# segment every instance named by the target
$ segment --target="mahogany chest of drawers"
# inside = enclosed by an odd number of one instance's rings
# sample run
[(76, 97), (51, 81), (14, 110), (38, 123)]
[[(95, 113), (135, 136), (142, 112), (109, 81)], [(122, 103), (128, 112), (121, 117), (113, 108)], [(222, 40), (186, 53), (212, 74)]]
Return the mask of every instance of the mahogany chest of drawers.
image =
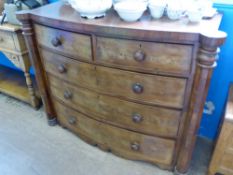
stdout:
[(215, 175), (216, 173), (220, 173), (226, 175), (233, 175), (233, 85), (231, 85), (229, 93), (229, 98), (227, 104), (226, 110), (222, 126), (219, 136), (210, 165), (209, 170), (209, 175)]
[(50, 126), (56, 123), (56, 119), (63, 126), (69, 129), (87, 142), (126, 158), (134, 160), (140, 160), (153, 163), (164, 169), (175, 170), (176, 173), (185, 173), (188, 169), (202, 113), (203, 106), (207, 92), (212, 70), (216, 65), (218, 47), (223, 44), (226, 37), (226, 33), (218, 31), (218, 27), (221, 20), (221, 15), (217, 15), (214, 19), (202, 22), (195, 25), (184, 24), (179, 21), (172, 22), (165, 19), (153, 22), (146, 13), (140, 22), (132, 23), (126, 23), (120, 20), (114, 11), (110, 11), (104, 19), (88, 20), (82, 18), (68, 5), (59, 2), (17, 15), (23, 24), (24, 33), (30, 53), (31, 60), (36, 70), (36, 76), (43, 99)]

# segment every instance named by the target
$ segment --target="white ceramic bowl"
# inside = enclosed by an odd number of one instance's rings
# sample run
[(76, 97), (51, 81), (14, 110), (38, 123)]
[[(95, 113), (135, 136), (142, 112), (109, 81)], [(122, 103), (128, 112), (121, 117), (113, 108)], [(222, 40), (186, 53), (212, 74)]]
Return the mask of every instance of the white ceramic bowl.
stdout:
[(203, 12), (198, 10), (194, 11), (188, 11), (187, 14), (190, 22), (197, 23), (198, 23), (202, 20), (203, 14)]
[(149, 7), (151, 15), (153, 18), (158, 19), (162, 17), (164, 13), (165, 9), (167, 5), (168, 4), (164, 1), (158, 0), (150, 0), (149, 3), (148, 7)]
[(116, 3), (114, 6), (114, 8), (117, 12), (121, 19), (128, 22), (134, 22), (138, 20), (142, 15), (147, 8), (147, 4), (142, 2), (126, 1), (121, 1), (123, 2)]
[(106, 11), (111, 8), (112, 4), (112, 0), (68, 0), (68, 1), (75, 10), (79, 12), (82, 17), (85, 17), (89, 19), (93, 19), (99, 17), (105, 16)]
[(149, 4), (150, 13), (153, 18), (158, 19), (162, 17), (164, 13), (165, 9), (165, 7), (157, 6), (150, 6)]
[(174, 20), (179, 20), (181, 17), (183, 13), (183, 10), (179, 9), (177, 9), (169, 8), (168, 6), (167, 11), (167, 15), (169, 19)]
[(115, 4), (121, 2), (129, 1), (138, 2), (142, 2), (148, 4), (148, 1), (150, 0), (113, 0), (114, 5)]

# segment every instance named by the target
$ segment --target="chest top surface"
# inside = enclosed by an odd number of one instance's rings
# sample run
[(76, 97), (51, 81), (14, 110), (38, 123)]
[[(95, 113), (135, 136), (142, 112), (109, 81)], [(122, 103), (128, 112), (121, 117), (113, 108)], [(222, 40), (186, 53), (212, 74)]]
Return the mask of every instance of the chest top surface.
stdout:
[(145, 13), (139, 21), (131, 23), (123, 22), (114, 10), (109, 11), (104, 18), (89, 20), (82, 18), (77, 11), (76, 11), (69, 5), (67, 5), (62, 2), (57, 2), (32, 10), (19, 12), (18, 17), (21, 21), (31, 19), (38, 23), (63, 29), (78, 32), (80, 31), (89, 33), (90, 32), (95, 32), (99, 34), (105, 34), (120, 36), (127, 36), (130, 38), (138, 37), (137, 38), (159, 39), (162, 40), (168, 40), (172, 38), (177, 41), (185, 41), (194, 42), (198, 40), (200, 33), (208, 33), (212, 31), (214, 32), (217, 31), (220, 24), (222, 17), (221, 13), (217, 15), (213, 18), (208, 20), (202, 20), (199, 24), (194, 24), (188, 23), (187, 18), (182, 19), (177, 21), (172, 21), (165, 17), (159, 20), (153, 20), (148, 12)]

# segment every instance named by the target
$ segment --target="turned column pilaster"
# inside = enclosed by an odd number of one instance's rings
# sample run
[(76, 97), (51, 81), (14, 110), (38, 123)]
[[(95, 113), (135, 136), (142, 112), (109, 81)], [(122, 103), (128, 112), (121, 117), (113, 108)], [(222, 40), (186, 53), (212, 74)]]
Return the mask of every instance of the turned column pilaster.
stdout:
[(45, 111), (47, 115), (48, 120), (48, 124), (52, 126), (55, 125), (56, 125), (57, 122), (55, 112), (48, 90), (48, 86), (46, 82), (46, 76), (43, 70), (44, 70), (43, 67), (40, 57), (36, 41), (33, 29), (31, 24), (30, 21), (22, 19), (19, 20), (22, 22), (23, 28), (22, 27), (24, 37), (26, 42), (27, 48), (28, 48), (30, 61), (34, 68), (36, 73), (35, 75), (39, 91), (44, 105)]
[(193, 151), (195, 146), (196, 138), (202, 116), (203, 109), (205, 101), (208, 91), (208, 89), (213, 68), (217, 67), (218, 54), (220, 50), (219, 48), (224, 42), (226, 38), (226, 33), (219, 31), (212, 33), (204, 33), (200, 34), (200, 47), (196, 62), (197, 63), (194, 81), (192, 88), (192, 92), (191, 97), (190, 106), (185, 123), (184, 132), (182, 139), (182, 144), (179, 153), (178, 160), (175, 171), (175, 174), (185, 174), (188, 170), (191, 160)]

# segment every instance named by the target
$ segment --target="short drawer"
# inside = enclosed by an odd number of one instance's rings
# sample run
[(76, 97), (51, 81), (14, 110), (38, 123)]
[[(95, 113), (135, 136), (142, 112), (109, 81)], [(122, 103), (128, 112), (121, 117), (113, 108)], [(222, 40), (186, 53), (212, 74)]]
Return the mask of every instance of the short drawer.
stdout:
[(42, 50), (41, 52), (44, 59), (44, 64), (46, 71), (64, 80), (77, 85), (87, 87), (102, 93), (115, 96), (122, 98), (128, 99), (137, 102), (142, 102), (146, 104), (155, 105), (155, 104), (163, 106), (178, 108), (183, 108), (183, 102), (184, 98), (186, 83), (186, 79), (159, 76), (146, 74), (142, 74), (138, 73), (99, 66), (89, 64), (80, 62), (52, 53)]
[(69, 55), (77, 59), (86, 60), (90, 61), (92, 58), (91, 40), (90, 36), (86, 35), (69, 32), (64, 31), (39, 25), (36, 24), (34, 25), (37, 41), (40, 45), (58, 51), (62, 52), (61, 53)]
[(168, 44), (162, 43), (147, 42), (139, 41), (127, 40), (112, 38), (97, 37), (97, 42), (96, 61), (100, 63), (111, 65), (120, 66), (129, 69), (140, 71), (144, 71), (154, 73), (164, 72), (167, 73), (173, 73), (185, 75), (189, 74), (191, 69), (192, 47), (191, 45)]
[(0, 48), (3, 49), (11, 50), (15, 50), (15, 46), (13, 36), (11, 32), (4, 31), (0, 31)]
[(160, 136), (171, 137), (176, 138), (179, 126), (181, 111), (165, 109), (163, 108), (155, 107), (129, 102), (105, 95), (101, 95), (94, 92), (86, 89), (73, 86), (52, 76), (49, 76), (50, 87), (53, 97), (57, 99), (62, 102), (68, 106), (96, 119), (114, 125), (131, 130), (151, 135)]
[(96, 144), (105, 149), (111, 150), (114, 153), (121, 156), (129, 159), (146, 161), (166, 166), (170, 166), (172, 162), (172, 159), (175, 146), (175, 141), (168, 139), (163, 139), (158, 137), (154, 137), (141, 134), (112, 126), (95, 120), (85, 116), (82, 114), (74, 111), (65, 107), (58, 102), (54, 101), (58, 119), (61, 125), (65, 126), (85, 140), (88, 140), (91, 144)]

